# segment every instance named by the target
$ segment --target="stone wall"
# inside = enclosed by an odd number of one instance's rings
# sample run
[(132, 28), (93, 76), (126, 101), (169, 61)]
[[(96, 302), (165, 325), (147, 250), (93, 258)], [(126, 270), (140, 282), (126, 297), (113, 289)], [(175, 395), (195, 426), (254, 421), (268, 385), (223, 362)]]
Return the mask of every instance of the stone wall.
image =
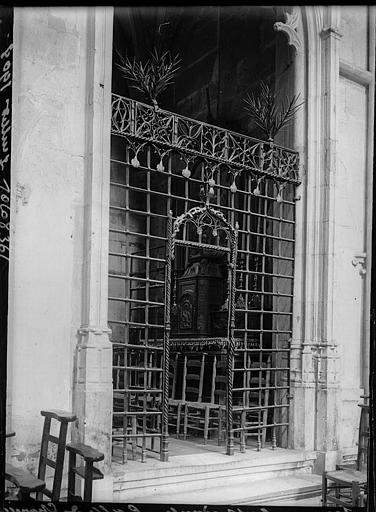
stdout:
[(10, 278), (10, 300), (8, 352), (9, 356), (8, 377), (9, 411), (8, 420), (16, 434), (12, 456), (23, 462), (27, 454), (29, 464), (33, 465), (38, 454), (42, 428), (40, 410), (49, 408), (71, 410), (74, 357), (74, 349), (77, 342), (76, 333), (81, 321), (85, 147), (85, 105), (86, 101), (87, 17), (86, 9), (74, 8), (15, 8), (14, 39), (14, 67), (12, 155), (12, 252)]

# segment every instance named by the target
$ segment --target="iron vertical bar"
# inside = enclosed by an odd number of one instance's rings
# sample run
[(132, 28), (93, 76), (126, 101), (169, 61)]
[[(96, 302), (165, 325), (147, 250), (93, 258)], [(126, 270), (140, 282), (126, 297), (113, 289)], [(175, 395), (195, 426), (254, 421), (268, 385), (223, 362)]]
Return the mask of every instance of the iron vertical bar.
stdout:
[(163, 387), (162, 400), (163, 404), (162, 425), (161, 460), (168, 462), (168, 400), (169, 390), (168, 386), (169, 354), (171, 324), (171, 303), (171, 275), (172, 253), (172, 213), (170, 209), (168, 213), (167, 226), (167, 255), (166, 262), (165, 285), (165, 321), (163, 355), (163, 373), (162, 377), (163, 381)]
[(237, 246), (238, 230), (238, 226), (236, 226), (235, 231), (229, 235), (231, 238), (231, 250), (230, 273), (230, 280), (229, 323), (229, 344), (227, 352), (227, 406), (226, 410), (227, 436), (227, 455), (233, 455), (234, 453), (233, 411), (233, 377), (234, 355), (234, 348), (235, 310), (235, 298), (236, 276)]

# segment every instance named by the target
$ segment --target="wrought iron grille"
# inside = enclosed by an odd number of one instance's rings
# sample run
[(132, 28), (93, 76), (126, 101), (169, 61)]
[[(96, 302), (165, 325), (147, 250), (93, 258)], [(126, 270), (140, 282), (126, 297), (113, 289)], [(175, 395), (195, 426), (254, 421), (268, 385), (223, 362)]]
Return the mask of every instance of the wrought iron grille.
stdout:
[[(292, 332), (292, 311), (294, 260), (295, 187), (298, 182), (298, 153), (284, 148), (189, 119), (114, 95), (113, 102), (111, 166), (109, 285), (109, 318), (113, 343), (114, 415), (113, 434), (114, 456), (119, 455), (125, 461), (130, 451), (135, 458), (138, 452), (144, 461), (147, 451), (162, 453), (162, 411), (163, 375), (167, 378), (168, 370), (163, 368), (164, 290), (168, 212), (172, 210), (174, 218), (201, 204), (202, 187), (212, 203), (232, 225), (239, 224), (237, 257), (235, 327), (236, 346), (233, 367), (233, 427), (235, 438), (242, 451), (249, 444), (260, 448), (269, 442), (272, 447), (285, 445), (288, 428), (290, 339)], [(215, 243), (224, 247), (225, 243), (218, 232)]]

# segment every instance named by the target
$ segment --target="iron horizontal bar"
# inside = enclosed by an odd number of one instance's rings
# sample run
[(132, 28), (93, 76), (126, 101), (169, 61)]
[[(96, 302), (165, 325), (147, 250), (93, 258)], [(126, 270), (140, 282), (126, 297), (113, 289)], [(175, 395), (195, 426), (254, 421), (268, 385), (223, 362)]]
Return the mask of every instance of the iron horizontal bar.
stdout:
[(231, 430), (234, 432), (242, 432), (250, 430), (262, 430), (263, 428), (274, 427), (288, 426), (290, 424), (285, 422), (280, 423), (267, 424), (261, 423), (258, 425), (249, 425), (242, 427), (236, 427)]
[(142, 345), (130, 344), (117, 342), (113, 342), (111, 343), (118, 345), (116, 346), (121, 346), (125, 348), (127, 348), (143, 350), (147, 349), (151, 351), (155, 350), (158, 351), (162, 351), (163, 349), (164, 348), (160, 346)]
[[(237, 288), (235, 293), (241, 293), (254, 294), (271, 297), (292, 298), (295, 296), (292, 294), (273, 292), (266, 291), (260, 290), (249, 289)], [(249, 271), (249, 276), (255, 274), (251, 271)], [(268, 311), (269, 310), (265, 310), (263, 311), (269, 312), (273, 312), (272, 310)]]
[[(238, 252), (244, 254), (249, 254), (257, 257), (274, 258), (283, 261), (294, 261), (294, 258), (289, 256), (285, 256), (277, 254), (265, 252), (265, 251), (260, 252), (243, 250), (239, 250)], [(271, 241), (267, 239), (272, 239), (275, 241), (284, 241), (276, 237), (272, 237), (267, 235), (256, 235), (256, 237), (261, 239), (265, 237), (266, 241)], [(294, 241), (289, 239), (288, 242), (294, 243)], [(239, 269), (239, 271), (243, 271), (241, 270)]]
[[(113, 369), (126, 370), (146, 371), (151, 372), (163, 372), (163, 369), (156, 367), (145, 367), (125, 366), (119, 366), (113, 365), (112, 367)], [(116, 389), (116, 391), (120, 391), (120, 389)]]
[(290, 279), (294, 279), (294, 276), (292, 275), (288, 275), (272, 273), (257, 271), (250, 271), (237, 269), (237, 273), (242, 273), (256, 275), (270, 277), (285, 278)]
[[(125, 258), (130, 258), (146, 260), (165, 263), (165, 259), (158, 258), (145, 256), (136, 255), (128, 253), (118, 253), (111, 251), (109, 253), (110, 256), (115, 256)], [(135, 233), (131, 233), (129, 234), (133, 234)], [(133, 277), (135, 276), (131, 276), (129, 277)], [(138, 235), (137, 232), (136, 235)]]
[(237, 332), (250, 333), (265, 333), (270, 334), (268, 333), (275, 334), (292, 334), (292, 329), (288, 330), (264, 329), (254, 329), (246, 328), (248, 329), (242, 328), (235, 328), (236, 333)]
[[(239, 249), (237, 254), (244, 255), (249, 255), (261, 258), (275, 258), (282, 261), (289, 261), (294, 262), (294, 257), (290, 256), (285, 256), (281, 254), (277, 254), (273, 252), (267, 252), (262, 249), (258, 250), (260, 251), (254, 250)], [(251, 236), (255, 238), (260, 242), (279, 243), (277, 242), (285, 243), (285, 242), (293, 244), (295, 243), (293, 239), (284, 240), (280, 238), (261, 234), (247, 233), (247, 236)], [(276, 247), (276, 251), (280, 251)]]
[[(127, 298), (121, 298), (108, 296), (108, 300), (127, 303), (131, 303), (147, 305), (156, 306), (164, 306), (164, 303), (155, 302), (151, 301), (137, 299)], [(131, 291), (140, 291), (140, 289), (135, 289)]]
[(114, 206), (110, 206), (110, 210), (119, 210), (125, 213), (129, 212), (137, 214), (137, 215), (148, 216), (152, 215), (152, 216), (157, 218), (166, 219), (166, 215), (148, 211), (142, 210), (137, 210), (133, 208), (128, 207)]
[(207, 249), (216, 250), (226, 252), (230, 252), (230, 248), (221, 246), (197, 242), (176, 239), (174, 244), (181, 246), (206, 248)]
[[(147, 437), (152, 438), (150, 437), (158, 438), (162, 437), (162, 434), (160, 433), (142, 433), (138, 434), (112, 434), (113, 441), (114, 440), (121, 439), (125, 439), (137, 437)], [(132, 427), (127, 427), (130, 428)]]
[[(112, 413), (117, 416), (142, 416), (148, 414), (156, 416), (161, 415), (162, 415), (162, 411), (150, 410), (146, 410), (148, 411), (132, 411), (116, 412)], [(126, 427), (129, 428), (131, 427)]]
[[(269, 352), (280, 353), (290, 353), (290, 349), (268, 348), (236, 348), (234, 353), (253, 352), (258, 352), (268, 354)], [(234, 371), (238, 369), (234, 368)], [(249, 343), (253, 343), (255, 342), (251, 342)], [(247, 368), (248, 370), (251, 368)]]
[(152, 394), (158, 394), (162, 393), (162, 389), (150, 388), (123, 388), (115, 391), (118, 392), (123, 392), (127, 394), (137, 393)]
[(128, 325), (136, 327), (141, 327), (143, 328), (148, 327), (159, 328), (163, 329), (163, 324), (153, 324), (145, 322), (143, 323), (134, 322), (130, 321), (114, 320), (109, 320), (109, 322), (122, 325)]
[(233, 411), (234, 413), (238, 413), (244, 411), (248, 411), (253, 412), (257, 411), (261, 409), (277, 409), (286, 408), (286, 409), (290, 407), (290, 406), (289, 402), (285, 404), (280, 404), (264, 405), (252, 406), (254, 407), (246, 406), (233, 406)]
[[(244, 371), (257, 373), (270, 371), (275, 370), (285, 370), (287, 371), (291, 368), (287, 367), (282, 367), (274, 366), (270, 367), (268, 366), (250, 367), (246, 367), (242, 366), (244, 367), (239, 367), (233, 368), (234, 373), (235, 371), (240, 372), (240, 371), (244, 372), (246, 372)], [(267, 364), (263, 361), (261, 361), (256, 359), (251, 362), (254, 364), (262, 364), (260, 363)], [(268, 351), (264, 351), (265, 355), (269, 355)], [(275, 352), (279, 353), (282, 351), (280, 351), (276, 349)], [(287, 348), (286, 350), (285, 348), (284, 352), (288, 352)], [(276, 386), (271, 386), (274, 387)]]
[[(275, 235), (270, 235), (263, 233), (248, 231), (243, 231), (239, 230), (239, 232), (245, 234), (246, 236), (250, 236), (261, 239), (265, 238), (267, 242), (268, 241), (273, 240), (277, 242), (279, 241), (282, 242), (286, 242), (294, 244), (295, 240), (293, 239), (281, 237), (273, 236)], [(258, 252), (256, 251), (249, 251), (242, 249), (238, 249), (238, 253), (243, 253), (257, 255), (269, 255), (269, 253)], [(281, 258), (294, 260), (294, 258), (293, 257), (281, 256)]]
[[(154, 284), (159, 285), (164, 285), (165, 283), (164, 281), (148, 278), (136, 277), (122, 274), (120, 275), (109, 273), (109, 277), (116, 279), (135, 281), (139, 281), (151, 284), (152, 285)], [(160, 286), (151, 286), (148, 288), (156, 288)], [(134, 290), (145, 289), (143, 288), (134, 288)]]
[[(288, 224), (296, 224), (295, 220), (287, 219), (280, 217), (274, 217), (273, 215), (247, 210), (243, 210), (239, 208), (236, 208), (236, 211), (242, 214), (250, 214), (255, 217), (262, 219), (266, 219), (272, 221), (277, 221), (282, 222)], [(233, 207), (224, 205), (215, 205), (220, 209), (227, 210), (231, 211)], [(264, 201), (267, 200), (274, 201), (274, 197), (270, 196), (260, 196), (262, 195), (256, 197), (263, 199)], [(242, 191), (237, 190), (247, 196), (252, 197), (252, 194), (248, 191)], [(295, 205), (295, 201), (284, 201), (284, 204), (288, 204), (294, 207)], [(228, 187), (224, 186), (221, 188), (225, 189)]]
[[(142, 238), (155, 240), (159, 240), (164, 242), (167, 240), (166, 237), (162, 237), (157, 235), (152, 235), (145, 233), (138, 233), (132, 232), (127, 229), (123, 229), (111, 227), (110, 226), (109, 231), (110, 232), (127, 235), (136, 235)], [(154, 215), (151, 212), (150, 215)]]
[(253, 387), (241, 387), (233, 388), (233, 391), (248, 391), (252, 392), (268, 390), (278, 390), (289, 389), (289, 386), (257, 386)]
[(254, 309), (240, 308), (235, 308), (236, 313), (237, 312), (254, 313), (267, 314), (280, 315), (289, 316), (293, 316), (293, 312), (283, 312), (275, 310)]

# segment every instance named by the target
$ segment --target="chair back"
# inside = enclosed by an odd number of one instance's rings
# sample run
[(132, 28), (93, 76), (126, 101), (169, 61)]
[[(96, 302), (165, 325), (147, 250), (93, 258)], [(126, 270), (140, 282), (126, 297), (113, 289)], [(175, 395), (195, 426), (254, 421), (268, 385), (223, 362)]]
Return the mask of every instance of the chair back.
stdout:
[[(38, 479), (45, 480), (47, 467), (53, 468), (53, 480), (52, 489), (45, 488), (37, 493), (37, 499), (41, 501), (43, 493), (53, 501), (59, 501), (62, 482), (67, 433), (68, 425), (76, 420), (76, 416), (69, 412), (54, 410), (42, 410), (40, 415), (44, 416), (44, 421), (38, 471)], [(57, 436), (51, 434), (51, 421), (57, 422), (59, 432)], [(50, 459), (50, 447), (51, 447), (51, 453), (56, 453), (55, 460)], [(51, 446), (55, 444), (55, 451)]]
[(222, 405), (226, 404), (227, 384), (228, 379), (227, 376), (227, 365), (226, 360), (222, 359), (215, 354), (213, 360), (212, 384), (211, 399), (211, 403)]
[(173, 400), (177, 399), (176, 398), (177, 392), (177, 380), (178, 370), (179, 354), (178, 352), (172, 356), (170, 360), (169, 375), (169, 398)]
[(247, 391), (245, 393), (245, 406), (248, 407), (253, 405), (266, 406), (268, 405), (269, 401), (271, 374), (271, 355), (268, 356), (266, 361), (256, 361), (252, 362), (249, 357), (248, 362), (248, 367), (246, 371), (246, 387)]
[[(369, 438), (369, 407), (368, 403), (358, 404), (361, 409), (359, 427), (358, 442), (357, 465), (357, 471), (367, 471), (368, 460)], [(362, 397), (365, 398), (365, 402), (367, 401), (368, 397)]]
[(182, 399), (183, 401), (200, 402), (202, 401), (203, 384), (206, 355), (204, 352), (199, 358), (194, 353), (193, 355), (187, 354), (185, 357), (185, 363), (183, 371), (183, 386)]

